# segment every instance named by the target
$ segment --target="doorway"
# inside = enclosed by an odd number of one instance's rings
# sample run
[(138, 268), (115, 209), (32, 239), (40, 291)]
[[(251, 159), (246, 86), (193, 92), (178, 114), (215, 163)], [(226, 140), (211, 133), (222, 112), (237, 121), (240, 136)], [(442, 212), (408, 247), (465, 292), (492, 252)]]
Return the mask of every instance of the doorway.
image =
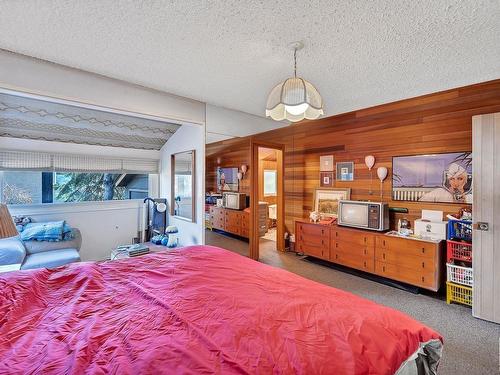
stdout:
[(278, 251), (284, 251), (284, 192), (283, 185), (284, 171), (283, 158), (284, 146), (265, 142), (252, 142), (252, 167), (251, 212), (251, 216), (250, 257), (257, 260), (263, 255)]

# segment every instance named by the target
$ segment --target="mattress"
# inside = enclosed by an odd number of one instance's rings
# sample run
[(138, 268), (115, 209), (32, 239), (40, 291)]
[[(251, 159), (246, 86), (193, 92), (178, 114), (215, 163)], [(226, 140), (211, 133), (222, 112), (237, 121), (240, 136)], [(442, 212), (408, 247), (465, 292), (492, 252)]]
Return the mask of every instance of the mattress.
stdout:
[(0, 274), (0, 373), (89, 374), (191, 374), (288, 374), (398, 374), (436, 373), (443, 341), (440, 334), (402, 313), (340, 290), (320, 284), (283, 270), (271, 267), (219, 248), (208, 246), (193, 246), (127, 259), (97, 263), (89, 262), (69, 265), (50, 270), (43, 269)]

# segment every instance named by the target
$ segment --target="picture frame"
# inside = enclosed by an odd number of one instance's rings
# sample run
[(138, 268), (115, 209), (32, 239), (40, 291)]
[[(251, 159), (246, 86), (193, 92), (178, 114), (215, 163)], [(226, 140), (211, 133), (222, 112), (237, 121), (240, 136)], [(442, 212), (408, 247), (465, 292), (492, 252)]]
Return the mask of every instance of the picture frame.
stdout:
[(320, 187), (333, 187), (334, 181), (334, 172), (332, 171), (330, 172), (320, 172)]
[(323, 155), (321, 156), (320, 157), (320, 172), (333, 172), (334, 170), (334, 156), (332, 155)]
[(337, 163), (336, 164), (336, 177), (338, 181), (353, 181), (354, 179), (354, 162), (339, 162)]
[(400, 156), (393, 156), (392, 161), (392, 199), (396, 201), (413, 201), (435, 203), (448, 203), (471, 204), (473, 200), (472, 191), (472, 155), (470, 151), (461, 152)]
[(350, 199), (351, 188), (317, 188), (314, 192), (314, 198), (313, 203), (314, 211), (318, 212), (322, 217), (332, 217), (336, 218), (338, 215), (338, 201), (342, 199), (346, 200)]

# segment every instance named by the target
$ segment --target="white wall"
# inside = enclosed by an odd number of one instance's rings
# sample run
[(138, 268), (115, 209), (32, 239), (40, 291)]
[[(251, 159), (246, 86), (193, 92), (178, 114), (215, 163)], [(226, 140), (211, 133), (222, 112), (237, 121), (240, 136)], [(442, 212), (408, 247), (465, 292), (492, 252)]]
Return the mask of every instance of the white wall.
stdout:
[(177, 153), (186, 151), (195, 150), (196, 154), (195, 165), (195, 182), (196, 222), (190, 222), (170, 216), (168, 217), (169, 225), (177, 225), (179, 232), (179, 241), (181, 246), (204, 243), (204, 193), (205, 189), (204, 185), (205, 179), (205, 131), (204, 127), (197, 125), (183, 125), (166, 143), (161, 150), (160, 196), (168, 199), (169, 204), (171, 204), (171, 155)]
[[(206, 117), (207, 143), (210, 143), (236, 137), (240, 137), (263, 132), (283, 127), (289, 125), (285, 122), (280, 122), (246, 113), (208, 104), (206, 106)], [(265, 109), (263, 107), (263, 117)]]
[(101, 260), (109, 258), (111, 250), (118, 245), (132, 243), (132, 239), (137, 236), (140, 221), (142, 217), (142, 200), (130, 200), (126, 201), (92, 202), (52, 204), (21, 206), (9, 206), (12, 216), (23, 215), (31, 216), (36, 222), (65, 220), (72, 226), (78, 228), (82, 234), (82, 247), (80, 253), (82, 260)]
[(113, 109), (133, 114), (134, 113), (181, 123), (185, 122), (203, 124), (205, 120), (205, 107), (204, 103), (147, 88), (83, 71), (10, 52), (0, 49), (0, 88), (13, 90), (31, 94)]

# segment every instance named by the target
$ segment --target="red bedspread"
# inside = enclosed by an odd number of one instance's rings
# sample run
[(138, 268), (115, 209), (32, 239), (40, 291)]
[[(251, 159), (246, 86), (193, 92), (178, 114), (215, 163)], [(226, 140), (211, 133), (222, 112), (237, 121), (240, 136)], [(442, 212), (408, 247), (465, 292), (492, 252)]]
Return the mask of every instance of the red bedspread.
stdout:
[(225, 250), (208, 246), (193, 246), (125, 260), (99, 263), (81, 263), (50, 270), (43, 269), (0, 274), (0, 373), (80, 374), (85, 373), (153, 374), (220, 373), (385, 374), (394, 373), (407, 358), (418, 349), (419, 343), (441, 338), (439, 334), (401, 313), (339, 290), (310, 281), (291, 273), (259, 263)]

